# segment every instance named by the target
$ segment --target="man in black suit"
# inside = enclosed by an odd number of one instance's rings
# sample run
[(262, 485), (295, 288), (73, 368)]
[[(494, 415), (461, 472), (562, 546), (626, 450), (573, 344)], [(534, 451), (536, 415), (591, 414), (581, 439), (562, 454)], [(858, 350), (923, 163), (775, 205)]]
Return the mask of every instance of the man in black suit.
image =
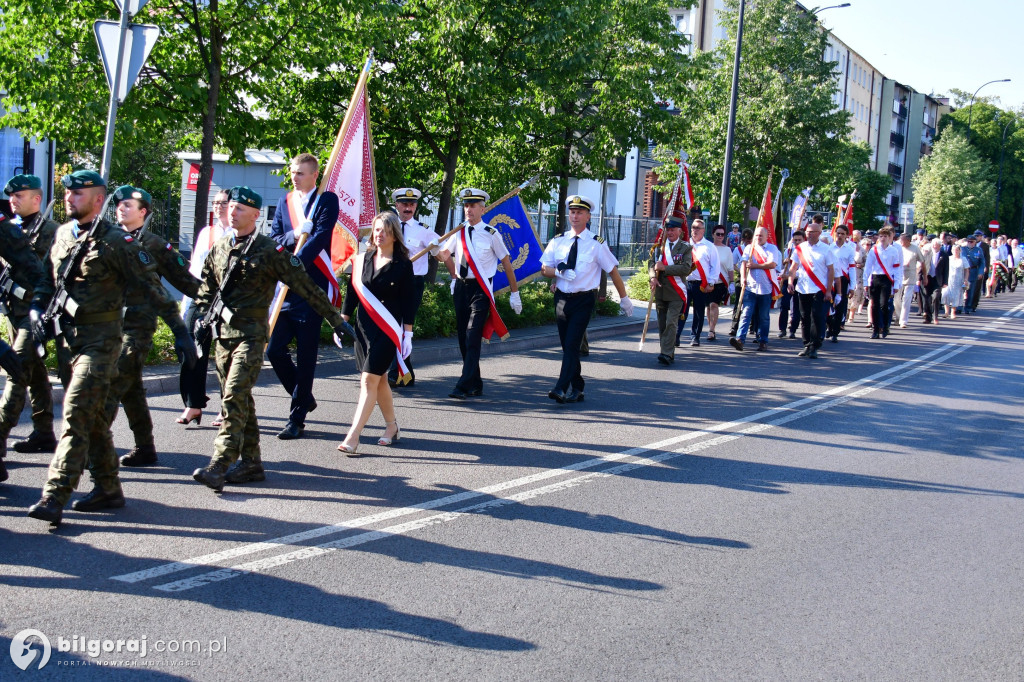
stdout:
[[(331, 238), (339, 213), (339, 199), (333, 192), (318, 193), (316, 184), (319, 171), (319, 162), (313, 154), (304, 153), (295, 157), (290, 163), (290, 175), (295, 189), (279, 200), (271, 227), (271, 237), (283, 248), (295, 253), (314, 282), (325, 291), (336, 307), (340, 304), (340, 295), (330, 269)], [(292, 397), (288, 421), (277, 437), (285, 440), (299, 438), (303, 435), (305, 415), (317, 407), (312, 392), (322, 320), (305, 299), (289, 292), (270, 338), (267, 355), (278, 378)], [(296, 359), (294, 363), (287, 345), (294, 339), (296, 343)], [(304, 244), (295, 251), (302, 234), (308, 235)], [(321, 257), (326, 253), (326, 267)]]
[(945, 251), (943, 241), (934, 237), (924, 251), (926, 268), (928, 276), (922, 292), (922, 303), (924, 311), (925, 324), (938, 324), (941, 307), (942, 288), (948, 284), (949, 262), (949, 256)]

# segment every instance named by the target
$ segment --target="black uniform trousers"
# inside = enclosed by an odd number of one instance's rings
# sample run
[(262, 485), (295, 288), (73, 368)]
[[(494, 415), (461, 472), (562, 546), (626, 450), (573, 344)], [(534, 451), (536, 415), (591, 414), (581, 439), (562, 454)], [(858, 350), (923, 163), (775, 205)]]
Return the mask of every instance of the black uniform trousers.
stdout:
[(788, 331), (794, 334), (800, 322), (800, 313), (798, 300), (796, 294), (788, 292), (788, 285), (784, 280), (781, 285), (783, 291), (780, 301), (780, 311), (778, 322), (780, 332), (786, 332), (788, 323)]
[(585, 382), (581, 375), (580, 349), (582, 341), (597, 302), (597, 289), (583, 292), (571, 293), (555, 292), (554, 297), (556, 309), (556, 321), (563, 354), (559, 377), (555, 385), (555, 391), (568, 391), (570, 386), (577, 391), (583, 392)]
[[(413, 275), (413, 285), (415, 301), (415, 311), (417, 312), (421, 304), (425, 285), (425, 281), (424, 276), (419, 276)], [(392, 383), (397, 383), (398, 375), (397, 357), (388, 371), (388, 380)], [(415, 374), (413, 370), (412, 355), (404, 359), (409, 373), (411, 382), (415, 380)]]
[(872, 324), (875, 332), (881, 332), (888, 333), (891, 320), (891, 313), (889, 307), (891, 302), (893, 282), (886, 275), (873, 275), (870, 282), (869, 291), (872, 304)]
[[(206, 387), (212, 335), (208, 335), (199, 350), (202, 354), (198, 359), (193, 367), (188, 367), (183, 356), (180, 363), (179, 384), (180, 395), (186, 408), (204, 409), (208, 403), (208, 397), (206, 393)], [(195, 323), (199, 318), (198, 309), (191, 301), (184, 315), (184, 321), (190, 333), (194, 333)]]
[[(307, 412), (313, 400), (312, 392), (323, 318), (306, 305), (299, 309), (283, 309), (272, 332), (267, 349), (267, 356), (281, 384), (291, 396), (289, 421), (298, 426), (303, 426)], [(293, 362), (288, 346), (294, 338), (296, 342), (296, 358)]]
[(840, 276), (839, 281), (839, 294), (841, 298), (840, 302), (834, 306), (835, 312), (828, 317), (826, 332), (826, 336), (838, 337), (847, 315), (849, 300), (850, 281), (848, 276)]
[(677, 329), (677, 343), (684, 329), (687, 318), (691, 309), (693, 310), (693, 321), (691, 327), (691, 339), (699, 339), (703, 329), (709, 296), (712, 292), (701, 292), (701, 280), (687, 280), (687, 296), (688, 302), (684, 310)]
[(935, 276), (930, 276), (928, 280), (928, 284), (923, 287), (921, 292), (923, 308), (926, 324), (938, 319), (942, 308), (941, 301), (941, 286)]
[(821, 346), (825, 328), (828, 309), (825, 301), (823, 292), (819, 291), (811, 294), (798, 293), (794, 294), (798, 301), (800, 311), (803, 343), (805, 347), (817, 348)]
[(476, 279), (456, 279), (454, 298), (459, 345), (463, 360), (462, 374), (456, 385), (457, 389), (467, 392), (482, 391), (483, 386), (479, 365), (482, 341), (482, 331), (490, 313), (490, 302), (487, 293)]

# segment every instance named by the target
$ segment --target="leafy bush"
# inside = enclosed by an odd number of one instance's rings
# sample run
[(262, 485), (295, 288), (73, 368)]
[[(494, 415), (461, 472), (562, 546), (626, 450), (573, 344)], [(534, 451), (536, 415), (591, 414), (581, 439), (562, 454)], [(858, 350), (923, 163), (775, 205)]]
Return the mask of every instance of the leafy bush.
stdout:
[(646, 268), (635, 272), (626, 283), (626, 288), (630, 298), (634, 300), (645, 301), (650, 301), (650, 280)]

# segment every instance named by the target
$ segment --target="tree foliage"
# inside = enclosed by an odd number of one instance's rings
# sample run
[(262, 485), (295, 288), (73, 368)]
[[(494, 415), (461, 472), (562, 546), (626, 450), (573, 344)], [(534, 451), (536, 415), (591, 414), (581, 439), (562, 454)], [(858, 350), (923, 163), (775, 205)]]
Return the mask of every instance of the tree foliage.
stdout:
[(886, 198), (893, 186), (893, 179), (887, 174), (877, 172), (869, 168), (871, 153), (870, 146), (866, 142), (854, 143), (843, 139), (835, 163), (820, 168), (811, 203), (820, 206), (834, 207), (836, 198), (844, 194), (848, 195), (856, 188), (857, 194), (854, 203), (854, 224), (857, 229), (865, 230), (881, 228), (881, 221), (875, 217), (887, 215), (889, 210)]
[(961, 133), (950, 130), (937, 142), (931, 155), (922, 159), (921, 165), (913, 178), (915, 190), (916, 222), (931, 232), (947, 230), (963, 234), (980, 226), (988, 220), (995, 198), (995, 174), (991, 163), (983, 158)]

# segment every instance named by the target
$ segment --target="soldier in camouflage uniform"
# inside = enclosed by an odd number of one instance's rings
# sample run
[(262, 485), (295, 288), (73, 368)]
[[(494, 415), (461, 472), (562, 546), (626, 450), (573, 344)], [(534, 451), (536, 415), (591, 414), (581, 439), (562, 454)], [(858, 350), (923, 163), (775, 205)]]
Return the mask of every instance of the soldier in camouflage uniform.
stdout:
[[(92, 171), (78, 171), (62, 178), (70, 222), (58, 228), (42, 286), (38, 289), (29, 312), (33, 334), (38, 341), (47, 337), (45, 314), (47, 298), (55, 293), (55, 285), (78, 244), (86, 247), (83, 256), (65, 273), (64, 290), (69, 299), (53, 320), (58, 327), (57, 344), (61, 380), (65, 387), (62, 430), (40, 501), (31, 507), (28, 516), (57, 524), (87, 462), (93, 475), (95, 488), (72, 506), (75, 510), (88, 511), (125, 505), (118, 474), (118, 462), (105, 409), (106, 394), (121, 350), (122, 314), (128, 285), (142, 287), (153, 301), (167, 295), (155, 273), (152, 257), (131, 237), (101, 217), (106, 191), (104, 178)], [(192, 343), (187, 335), (175, 345)]]
[[(216, 340), (213, 346), (217, 370), (221, 385), (223, 423), (214, 444), (215, 453), (209, 465), (194, 472), (193, 478), (218, 492), (226, 482), (235, 484), (265, 480), (260, 454), (259, 432), (252, 390), (261, 369), (269, 332), (268, 314), (278, 281), (288, 285), (291, 291), (306, 299), (317, 313), (325, 318), (338, 334), (350, 333), (351, 329), (308, 274), (298, 258), (287, 253), (270, 238), (255, 231), (262, 205), (262, 197), (248, 187), (234, 187), (231, 191), (228, 222), (237, 235), (219, 240), (207, 256), (201, 277), (202, 283), (194, 301), (203, 315), (207, 315), (219, 290), (225, 309), (218, 319), (212, 320), (210, 330)], [(225, 278), (239, 257), (241, 262), (225, 285)]]
[[(52, 394), (48, 372), (43, 358), (37, 353), (30, 329), (28, 314), (33, 291), (23, 289), (18, 296), (14, 291), (0, 291), (0, 308), (5, 308), (11, 344), (20, 357), (25, 370), (25, 382), (7, 381), (0, 404), (0, 459), (6, 454), (6, 441), (11, 430), (18, 422), (28, 394), (31, 403), (33, 430), (28, 439), (14, 443), (14, 450), (23, 453), (53, 452), (56, 447), (53, 424), (54, 420)], [(6, 184), (4, 191), (10, 198), (12, 210), (17, 216), (13, 222), (18, 224), (41, 263), (46, 260), (58, 224), (41, 215), (43, 194), (41, 178), (33, 175), (16, 175)]]
[[(126, 296), (121, 352), (117, 365), (117, 375), (113, 380), (107, 394), (106, 411), (111, 424), (116, 417), (119, 402), (123, 406), (136, 446), (120, 460), (122, 466), (151, 466), (157, 463), (153, 426), (142, 378), (144, 362), (151, 348), (159, 316), (166, 322), (176, 336), (190, 334), (179, 315), (177, 302), (168, 295), (155, 301), (148, 297), (145, 288), (130, 284)], [(197, 293), (200, 282), (188, 272), (188, 263), (167, 241), (148, 230), (142, 230), (145, 219), (151, 211), (151, 196), (144, 189), (123, 185), (115, 190), (113, 200), (117, 207), (117, 219), (123, 230), (134, 238), (146, 252), (153, 257), (157, 273), (190, 298)], [(186, 359), (186, 364), (193, 365), (196, 357)]]

